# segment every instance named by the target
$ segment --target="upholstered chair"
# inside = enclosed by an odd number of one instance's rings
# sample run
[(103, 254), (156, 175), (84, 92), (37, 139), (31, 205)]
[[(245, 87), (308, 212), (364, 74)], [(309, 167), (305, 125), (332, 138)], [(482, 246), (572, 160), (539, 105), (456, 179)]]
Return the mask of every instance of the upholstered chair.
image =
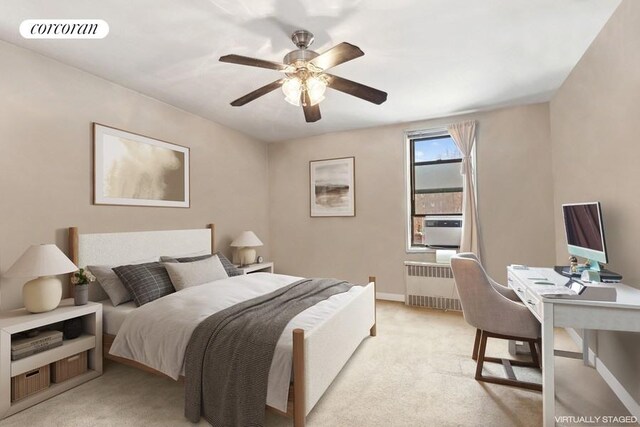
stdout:
[[(487, 278), (495, 290), (497, 291), (505, 297), (511, 300), (516, 302), (521, 303), (521, 301), (514, 290), (508, 287), (498, 283), (491, 278), (487, 273)], [(471, 252), (466, 253), (461, 253), (457, 255), (464, 258), (475, 259), (479, 264), (479, 260), (475, 254)]]
[[(510, 290), (490, 279), (475, 255), (467, 253), (462, 253), (452, 257), (451, 266), (463, 310), (464, 318), (469, 324), (477, 329), (472, 358), (477, 361), (475, 380), (514, 386), (535, 390), (542, 390), (541, 385), (534, 383), (517, 380), (513, 371), (512, 366), (540, 367), (539, 359), (536, 345), (540, 346), (541, 340), (541, 330), (539, 322), (523, 304), (512, 300)], [(532, 362), (516, 360), (485, 357), (487, 338), (494, 338), (527, 342), (531, 353)], [(482, 375), (484, 362), (501, 363), (505, 367), (507, 378)]]

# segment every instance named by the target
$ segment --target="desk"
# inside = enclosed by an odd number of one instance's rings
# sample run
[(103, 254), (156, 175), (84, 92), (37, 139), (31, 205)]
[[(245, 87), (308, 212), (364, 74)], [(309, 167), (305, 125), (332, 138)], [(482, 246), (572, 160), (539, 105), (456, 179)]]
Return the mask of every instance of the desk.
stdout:
[[(516, 293), (542, 325), (543, 405), (543, 427), (555, 426), (554, 344), (554, 327), (573, 328), (587, 330), (602, 330), (640, 332), (640, 290), (621, 284), (615, 284), (618, 299), (614, 302), (593, 301), (563, 298), (549, 298), (539, 295), (534, 289), (535, 278), (543, 278), (560, 286), (567, 282), (568, 278), (557, 273), (551, 268), (539, 268), (517, 269), (512, 266), (508, 266), (508, 284)], [(588, 347), (583, 357), (588, 358)]]

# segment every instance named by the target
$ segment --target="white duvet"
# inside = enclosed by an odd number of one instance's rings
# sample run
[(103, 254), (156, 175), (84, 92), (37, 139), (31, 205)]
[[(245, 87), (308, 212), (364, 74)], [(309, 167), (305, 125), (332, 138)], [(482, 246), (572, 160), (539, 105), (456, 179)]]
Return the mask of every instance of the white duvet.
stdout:
[[(184, 289), (139, 307), (128, 314), (114, 341), (110, 351), (112, 355), (134, 360), (176, 379), (184, 372), (185, 351), (193, 331), (202, 320), (219, 311), (238, 303), (273, 291), (301, 279), (300, 277), (263, 273), (247, 274)], [(296, 328), (305, 329), (305, 336), (363, 291), (365, 287), (355, 286), (347, 292), (335, 295), (302, 312), (291, 320), (277, 343), (269, 374), (267, 400), (268, 405), (280, 410), (286, 412), (292, 364), (292, 331)]]

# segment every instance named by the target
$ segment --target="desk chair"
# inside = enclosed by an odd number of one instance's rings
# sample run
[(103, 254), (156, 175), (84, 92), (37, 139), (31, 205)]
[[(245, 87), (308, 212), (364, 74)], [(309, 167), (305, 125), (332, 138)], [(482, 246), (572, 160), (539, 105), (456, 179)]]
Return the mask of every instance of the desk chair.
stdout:
[[(463, 253), (451, 257), (451, 267), (463, 310), (463, 314), (466, 321), (477, 329), (472, 358), (477, 361), (475, 380), (518, 387), (533, 390), (542, 391), (542, 385), (535, 383), (521, 381), (516, 378), (512, 366), (522, 366), (540, 368), (540, 364), (536, 344), (540, 347), (541, 339), (541, 331), (539, 322), (523, 304), (516, 302), (510, 298), (510, 289), (500, 289), (505, 287), (493, 281), (487, 274), (475, 255), (468, 253)], [(523, 341), (528, 343), (531, 355), (531, 362), (490, 357), (485, 357), (487, 338)], [(484, 362), (501, 363), (504, 367), (508, 378), (482, 375)], [(514, 293), (513, 297), (518, 298)]]
[[(514, 290), (508, 287), (498, 283), (487, 275), (486, 276), (493, 288), (505, 297), (520, 304), (521, 304), (521, 301)], [(462, 253), (458, 254), (459, 257), (464, 258), (472, 259), (480, 263), (480, 262), (476, 255), (476, 254), (470, 252), (466, 253)]]

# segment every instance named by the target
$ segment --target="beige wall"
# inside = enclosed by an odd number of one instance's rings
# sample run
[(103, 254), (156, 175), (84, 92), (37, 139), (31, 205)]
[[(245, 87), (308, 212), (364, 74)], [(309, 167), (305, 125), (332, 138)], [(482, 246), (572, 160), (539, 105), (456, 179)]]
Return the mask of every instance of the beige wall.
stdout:
[[(627, 0), (622, 3), (550, 103), (551, 132), (553, 152), (553, 162), (557, 261), (565, 264), (568, 257), (560, 208), (561, 203), (577, 201), (601, 201), (603, 210), (610, 263), (608, 267), (623, 274), (625, 283), (640, 288), (640, 239), (640, 199), (638, 189), (640, 181), (640, 139), (636, 128), (640, 115), (640, 2)], [(637, 334), (599, 333), (597, 341), (598, 354), (609, 368), (636, 400), (640, 402), (640, 339)]]
[[(485, 259), (490, 274), (501, 280), (506, 280), (506, 265), (512, 263), (527, 263), (531, 265), (550, 265), (554, 260), (554, 237), (548, 104), (537, 104), (451, 118), (328, 134), (269, 145), (269, 165), (271, 254), (278, 272), (307, 276), (327, 276), (362, 282), (370, 275), (378, 276), (378, 292), (404, 294), (403, 260), (432, 260), (432, 255), (405, 253), (404, 130), (437, 127), (454, 121), (473, 118), (479, 121), (477, 157), (479, 204)], [(356, 218), (309, 218), (309, 160), (356, 156)]]
[[(244, 229), (252, 229), (268, 245), (268, 225), (267, 150), (265, 144), (222, 126), (26, 50), (0, 41), (0, 149), (0, 273), (4, 273), (30, 244), (54, 242), (66, 251), (66, 227), (78, 225), (83, 232), (100, 232), (202, 227), (211, 222), (217, 223), (219, 247), (226, 252), (231, 239)], [(190, 209), (93, 206), (91, 202), (91, 125), (94, 121), (191, 147), (191, 205)], [(0, 309), (21, 307), (21, 287), (24, 280), (0, 277)], [(267, 255), (267, 245), (260, 252)]]

